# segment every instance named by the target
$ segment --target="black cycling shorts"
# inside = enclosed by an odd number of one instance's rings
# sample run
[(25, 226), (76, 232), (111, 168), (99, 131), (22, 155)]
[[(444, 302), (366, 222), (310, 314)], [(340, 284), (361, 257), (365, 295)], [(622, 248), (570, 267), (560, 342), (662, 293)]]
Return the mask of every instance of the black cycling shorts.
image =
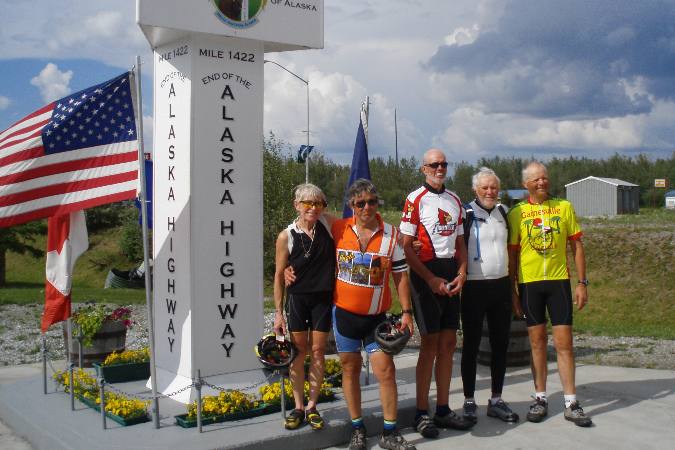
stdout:
[(526, 316), (526, 321), (528, 326), (540, 325), (546, 323), (546, 311), (553, 326), (560, 325), (567, 325), (571, 326), (573, 321), (572, 317), (573, 305), (569, 278), (564, 280), (551, 280), (532, 282), (519, 284), (520, 301), (523, 311)]
[(300, 332), (310, 330), (324, 332), (329, 332), (331, 327), (332, 291), (304, 294), (289, 294), (286, 302), (287, 324), (290, 332)]
[[(455, 330), (459, 329), (460, 309), (460, 299), (459, 295), (451, 297), (443, 295), (436, 295), (425, 281), (412, 270), (410, 275), (412, 304), (418, 329), (421, 335), (434, 334), (446, 329)], [(435, 275), (450, 281), (454, 280), (457, 275), (457, 264), (454, 258), (439, 258), (423, 263)]]

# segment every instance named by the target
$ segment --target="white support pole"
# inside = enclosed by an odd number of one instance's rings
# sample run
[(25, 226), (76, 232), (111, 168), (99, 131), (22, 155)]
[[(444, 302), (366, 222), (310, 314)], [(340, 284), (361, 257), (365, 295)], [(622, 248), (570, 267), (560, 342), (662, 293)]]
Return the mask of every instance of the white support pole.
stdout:
[(143, 248), (145, 272), (145, 279), (146, 305), (148, 320), (148, 326), (151, 380), (151, 385), (153, 401), (152, 412), (154, 424), (155, 428), (159, 429), (160, 425), (159, 420), (159, 409), (157, 391), (157, 384), (154, 343), (153, 306), (151, 288), (151, 267), (149, 261), (148, 236), (148, 228), (145, 163), (143, 131), (142, 99), (141, 90), (141, 60), (139, 54), (136, 57), (136, 75), (137, 99), (138, 111), (137, 120), (140, 181), (141, 181), (140, 198), (141, 207), (142, 227)]
[(307, 102), (307, 146), (308, 152), (305, 163), (305, 183), (309, 183), (309, 163), (310, 155), (309, 151), (310, 141), (310, 101), (309, 97), (310, 93), (309, 88), (309, 82), (307, 78), (306, 82)]

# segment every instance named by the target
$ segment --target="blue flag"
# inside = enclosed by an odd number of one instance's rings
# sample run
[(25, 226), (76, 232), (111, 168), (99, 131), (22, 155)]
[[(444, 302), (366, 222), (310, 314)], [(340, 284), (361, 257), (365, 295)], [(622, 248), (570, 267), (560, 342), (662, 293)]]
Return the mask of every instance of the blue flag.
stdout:
[[(145, 168), (146, 186), (145, 192), (147, 209), (148, 221), (148, 228), (152, 230), (153, 224), (152, 202), (153, 194), (153, 161), (150, 159), (144, 159)], [(142, 225), (141, 202), (137, 197), (135, 200), (135, 205), (139, 210), (139, 224)]]
[(298, 149), (297, 158), (297, 162), (300, 163), (304, 163), (309, 156), (314, 147), (315, 146), (301, 145), (299, 151)]
[(371, 178), (369, 167), (369, 163), (367, 143), (364, 127), (364, 120), (367, 128), (367, 102), (364, 102), (364, 106), (362, 107), (360, 120), (355, 143), (350, 175), (345, 191), (345, 196), (343, 212), (343, 218), (352, 217), (353, 213), (352, 209), (349, 205), (346, 196), (346, 192), (349, 187), (355, 181), (362, 178), (370, 180)]

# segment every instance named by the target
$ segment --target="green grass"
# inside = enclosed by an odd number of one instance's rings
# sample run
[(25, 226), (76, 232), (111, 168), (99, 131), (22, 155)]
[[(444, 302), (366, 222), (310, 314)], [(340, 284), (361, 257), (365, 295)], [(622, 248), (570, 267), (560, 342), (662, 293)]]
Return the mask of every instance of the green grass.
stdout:
[(642, 209), (639, 215), (626, 215), (611, 219), (606, 218), (582, 220), (587, 261), (587, 275), (591, 283), (589, 287), (589, 305), (575, 316), (575, 329), (597, 335), (619, 336), (647, 336), (675, 339), (675, 278), (673, 274), (673, 256), (675, 252), (675, 211), (660, 209)]
[[(105, 279), (110, 268), (129, 269), (139, 264), (128, 261), (121, 253), (118, 245), (121, 228), (115, 229), (89, 235), (90, 247), (77, 261), (73, 275), (72, 302), (82, 302), (91, 301), (121, 304), (145, 303), (145, 291), (138, 289), (103, 289)], [(28, 255), (7, 252), (7, 286), (0, 288), (0, 304), (31, 304), (44, 302), (45, 257), (35, 258)], [(37, 236), (35, 244), (36, 248), (46, 248), (46, 236)]]
[[(141, 289), (109, 289), (85, 287), (74, 285), (72, 292), (72, 302), (77, 303), (92, 301), (124, 305), (145, 303), (145, 291)], [(8, 287), (0, 288), (0, 304), (40, 304), (44, 302), (44, 285), (24, 286), (18, 287), (14, 284), (10, 284)]]
[[(627, 215), (614, 218), (581, 219), (587, 263), (587, 276), (591, 281), (588, 306), (574, 316), (575, 329), (580, 332), (611, 336), (641, 336), (675, 340), (675, 278), (673, 274), (673, 257), (675, 253), (675, 211), (642, 208), (639, 215)], [(91, 235), (91, 247), (77, 263), (74, 275), (73, 302), (94, 301), (122, 304), (145, 303), (145, 292), (140, 290), (102, 289), (105, 277), (110, 268), (128, 269), (136, 265), (122, 256), (117, 246), (119, 230)], [(7, 263), (8, 286), (0, 289), (0, 303), (41, 304), (44, 300), (44, 258), (39, 259), (9, 253)], [(384, 221), (398, 225), (400, 220), (400, 210), (382, 210)], [(272, 297), (271, 280), (265, 280), (265, 296)], [(393, 283), (394, 311), (400, 310)], [(264, 304), (267, 310), (273, 309), (273, 303), (269, 300)], [(40, 237), (39, 247), (44, 245), (44, 237)], [(572, 280), (577, 278), (572, 272)]]

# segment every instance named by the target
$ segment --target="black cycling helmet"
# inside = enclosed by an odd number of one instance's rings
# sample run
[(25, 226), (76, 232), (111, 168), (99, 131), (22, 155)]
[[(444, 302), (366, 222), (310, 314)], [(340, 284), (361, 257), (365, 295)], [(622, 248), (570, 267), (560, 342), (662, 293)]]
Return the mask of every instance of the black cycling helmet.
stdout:
[(287, 368), (295, 358), (297, 354), (297, 349), (293, 343), (286, 339), (282, 340), (278, 340), (275, 334), (272, 333), (264, 336), (257, 344), (254, 349), (259, 360), (266, 368), (274, 370)]
[(401, 324), (399, 320), (393, 317), (388, 317), (376, 327), (374, 335), (375, 340), (381, 349), (388, 354), (395, 355), (401, 352), (406, 345), (411, 336), (409, 329), (406, 327), (402, 329), (400, 327)]

